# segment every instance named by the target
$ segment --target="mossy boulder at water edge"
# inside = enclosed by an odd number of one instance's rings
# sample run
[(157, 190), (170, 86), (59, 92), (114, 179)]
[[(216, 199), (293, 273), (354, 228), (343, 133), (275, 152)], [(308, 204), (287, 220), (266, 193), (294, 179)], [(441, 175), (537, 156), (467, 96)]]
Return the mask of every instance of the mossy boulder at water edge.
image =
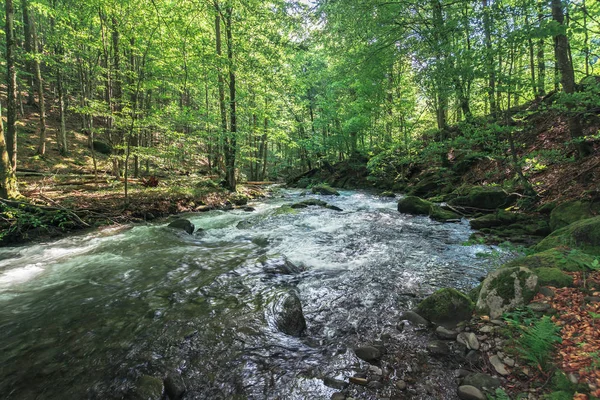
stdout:
[(595, 217), (596, 216), (600, 215), (600, 202), (571, 201), (571, 202), (564, 203), (554, 208), (550, 215), (550, 226), (553, 231), (567, 226), (574, 222)]
[(445, 288), (437, 291), (417, 305), (416, 312), (420, 315), (432, 322), (439, 323), (458, 322), (470, 319), (474, 308), (474, 304), (468, 296), (455, 289), (449, 288)]
[(427, 201), (415, 196), (408, 196), (401, 199), (398, 203), (398, 211), (402, 213), (414, 215), (426, 215), (437, 221), (441, 221), (442, 222), (452, 220), (460, 220), (460, 216), (454, 212), (442, 209), (439, 205)]
[(600, 256), (600, 217), (597, 217), (589, 219), (581, 220), (573, 223), (552, 233), (538, 244), (535, 248), (539, 252), (555, 248), (568, 248), (577, 249), (594, 256)]
[(449, 201), (449, 204), (456, 207), (464, 207), (476, 209), (493, 210), (493, 209), (509, 207), (515, 203), (517, 199), (515, 195), (507, 193), (505, 190), (499, 187), (487, 186), (476, 186), (464, 191), (464, 189), (457, 193), (459, 196)]
[(340, 196), (340, 193), (331, 187), (327, 185), (316, 185), (311, 188), (312, 193), (316, 194), (327, 195), (331, 195)]
[(474, 219), (469, 222), (471, 227), (474, 229), (492, 228), (494, 227), (511, 225), (519, 221), (523, 217), (518, 214), (505, 211), (501, 209), (493, 213), (482, 216)]
[(578, 250), (572, 250), (564, 248), (555, 248), (513, 260), (503, 266), (507, 268), (518, 267), (524, 267), (533, 270), (540, 268), (554, 268), (562, 271), (573, 272), (588, 270), (594, 261), (596, 257), (590, 255)]
[(538, 291), (538, 278), (533, 271), (526, 268), (517, 267), (515, 268), (503, 268), (489, 274), (484, 281), (480, 292), (476, 307), (478, 312), (483, 314), (487, 314), (494, 319), (499, 317), (504, 313), (529, 303)]

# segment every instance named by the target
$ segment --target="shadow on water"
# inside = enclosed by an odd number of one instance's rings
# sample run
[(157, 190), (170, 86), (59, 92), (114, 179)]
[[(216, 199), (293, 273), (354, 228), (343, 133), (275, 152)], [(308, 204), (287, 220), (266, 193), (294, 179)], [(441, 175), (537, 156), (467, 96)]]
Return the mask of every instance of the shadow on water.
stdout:
[[(256, 213), (213, 211), (209, 213), (187, 215), (203, 232), (192, 236), (166, 229), (164, 225), (139, 226), (112, 234), (98, 233), (70, 238), (48, 244), (0, 250), (0, 392), (3, 398), (26, 399), (92, 398), (97, 399), (130, 397), (141, 376), (180, 375), (187, 388), (186, 399), (250, 398), (328, 399), (336, 390), (323, 382), (347, 379), (361, 364), (350, 348), (387, 333), (395, 336), (408, 353), (413, 339), (395, 330), (400, 312), (415, 305), (417, 299), (444, 285), (470, 289), (486, 273), (490, 263), (475, 256), (490, 249), (483, 246), (463, 247), (470, 234), (468, 224), (438, 224), (424, 217), (409, 217), (395, 212), (395, 202), (358, 192), (343, 192), (341, 197), (325, 200), (345, 210), (341, 212), (311, 207), (292, 214), (278, 212), (278, 206), (296, 201), (299, 193), (289, 191), (284, 199), (272, 199), (256, 205)], [(269, 305), (288, 291), (294, 291), (301, 300), (308, 328), (301, 338), (286, 335), (277, 329)], [(365, 392), (362, 398), (377, 398)]]

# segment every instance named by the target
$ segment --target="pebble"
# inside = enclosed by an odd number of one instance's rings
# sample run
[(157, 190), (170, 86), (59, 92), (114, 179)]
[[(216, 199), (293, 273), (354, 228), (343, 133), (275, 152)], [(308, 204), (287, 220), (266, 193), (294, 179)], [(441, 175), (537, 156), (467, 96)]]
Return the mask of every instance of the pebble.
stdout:
[(481, 333), (492, 333), (495, 329), (495, 327), (490, 325), (486, 325), (479, 329), (480, 334)]
[(447, 344), (441, 341), (431, 341), (427, 346), (428, 351), (432, 354), (435, 355), (448, 355), (450, 352), (449, 348)]
[(467, 346), (467, 348), (474, 350), (479, 350), (480, 346), (479, 342), (475, 334), (471, 332), (463, 332), (459, 334), (458, 333), (457, 340), (458, 342), (463, 344)]
[(530, 303), (528, 307), (533, 311), (536, 312), (544, 313), (550, 309), (550, 305), (545, 303)]
[(494, 324), (492, 325), (500, 326), (504, 326), (507, 324), (504, 321), (500, 320), (491, 320), (490, 323)]
[(424, 318), (418, 314), (412, 311), (406, 311), (401, 314), (400, 319), (402, 320), (406, 320), (410, 322), (415, 325), (422, 325), (426, 326), (430, 323)]
[(350, 383), (358, 384), (359, 385), (366, 386), (369, 382), (364, 378), (354, 377), (350, 377), (349, 379)]
[(400, 380), (396, 382), (396, 387), (400, 390), (405, 390), (407, 386), (406, 382), (404, 380)]
[(486, 396), (476, 387), (467, 385), (463, 385), (458, 388), (458, 397), (462, 400), (486, 400)]
[(346, 398), (344, 394), (340, 393), (335, 393), (331, 396), (331, 400), (345, 400)]
[(368, 381), (367, 387), (371, 389), (378, 390), (378, 389), (382, 389), (384, 386), (381, 382), (375, 381), (370, 381), (369, 383)]
[(588, 303), (600, 303), (600, 297), (594, 296), (587, 296), (583, 299)]
[(542, 287), (539, 289), (539, 293), (546, 297), (551, 297), (551, 298), (555, 297), (555, 292), (551, 289), (547, 287)]
[(506, 365), (510, 367), (514, 367), (516, 364), (515, 360), (509, 357), (505, 357), (503, 360), (503, 361)]
[(489, 358), (490, 362), (498, 374), (505, 376), (510, 374), (509, 373), (506, 369), (506, 367), (504, 364), (497, 355), (494, 355)]
[(370, 367), (369, 365), (369, 370), (372, 374), (380, 376), (384, 375), (382, 369), (376, 366), (371, 365)]
[(458, 332), (446, 328), (442, 326), (438, 326), (436, 329), (435, 333), (438, 338), (443, 339), (450, 340), (454, 340), (457, 338)]

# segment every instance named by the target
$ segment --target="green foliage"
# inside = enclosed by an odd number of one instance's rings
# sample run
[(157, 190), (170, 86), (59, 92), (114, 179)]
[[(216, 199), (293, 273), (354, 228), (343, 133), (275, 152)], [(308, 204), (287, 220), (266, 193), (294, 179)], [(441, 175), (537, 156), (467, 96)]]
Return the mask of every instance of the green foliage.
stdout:
[(505, 390), (501, 388), (497, 388), (492, 396), (492, 394), (487, 394), (487, 396), (488, 400), (511, 400)]
[(541, 368), (544, 371), (547, 367), (555, 344), (561, 342), (562, 340), (559, 334), (561, 328), (555, 325), (548, 316), (544, 316), (536, 321), (530, 326), (526, 327), (524, 326), (520, 328), (521, 332), (521, 336), (517, 341), (517, 350), (525, 361), (532, 366)]

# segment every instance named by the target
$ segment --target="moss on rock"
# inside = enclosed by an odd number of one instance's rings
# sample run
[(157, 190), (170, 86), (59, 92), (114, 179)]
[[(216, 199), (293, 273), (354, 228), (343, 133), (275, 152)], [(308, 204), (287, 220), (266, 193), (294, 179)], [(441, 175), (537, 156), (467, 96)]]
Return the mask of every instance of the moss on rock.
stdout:
[(474, 219), (470, 221), (470, 224), (473, 229), (479, 229), (510, 225), (515, 223), (521, 219), (521, 217), (519, 214), (508, 212), (504, 210), (498, 210), (497, 212), (490, 214), (485, 215)]
[(575, 222), (565, 227), (555, 231), (539, 243), (534, 249), (540, 252), (555, 248), (563, 247), (577, 249), (594, 256), (600, 256), (600, 217), (596, 217)]
[(476, 208), (490, 210), (507, 207), (515, 203), (516, 201), (516, 196), (509, 194), (501, 188), (490, 186), (486, 187), (482, 186), (475, 186), (462, 193), (456, 198), (449, 201), (450, 205), (454, 206)]
[(503, 266), (508, 268), (515, 267), (525, 267), (534, 270), (541, 268), (553, 268), (569, 272), (585, 271), (593, 262), (595, 257), (578, 250), (573, 251), (563, 248), (554, 248), (545, 251), (524, 257), (514, 260)]
[(530, 302), (538, 291), (538, 278), (531, 270), (521, 267), (514, 268), (504, 268), (490, 273), (483, 283), (477, 303), (477, 311), (484, 314), (488, 314), (493, 318), (498, 318), (504, 313), (526, 304)]
[(553, 268), (542, 267), (533, 271), (538, 277), (538, 281), (541, 286), (549, 286), (561, 288), (562, 287), (569, 287), (573, 285), (573, 278), (563, 272), (557, 268)]
[(406, 196), (398, 202), (398, 211), (402, 213), (414, 215), (427, 215), (437, 221), (459, 220), (460, 216), (454, 212), (442, 209), (439, 205), (427, 201), (415, 196)]
[(600, 214), (600, 202), (590, 203), (592, 202), (578, 201), (570, 201), (562, 204), (553, 209), (550, 215), (550, 226), (553, 232), (554, 231), (567, 226), (574, 222), (580, 221), (580, 220), (592, 218)]
[(331, 187), (327, 185), (322, 184), (320, 185), (316, 185), (311, 188), (312, 193), (316, 194), (327, 195), (331, 195), (340, 196), (340, 193)]
[(416, 312), (430, 321), (438, 323), (451, 322), (457, 322), (469, 319), (474, 309), (474, 304), (468, 296), (458, 290), (450, 288), (445, 288), (437, 291), (417, 305)]

